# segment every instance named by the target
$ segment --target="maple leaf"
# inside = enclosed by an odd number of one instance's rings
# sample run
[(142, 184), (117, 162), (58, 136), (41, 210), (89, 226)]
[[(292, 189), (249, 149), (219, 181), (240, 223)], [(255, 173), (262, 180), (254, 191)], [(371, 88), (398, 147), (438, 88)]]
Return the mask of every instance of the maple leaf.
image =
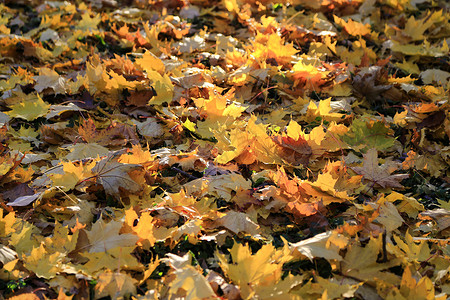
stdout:
[(134, 121), (135, 124), (140, 134), (147, 138), (149, 140), (155, 139), (160, 137), (164, 135), (164, 131), (162, 126), (154, 119), (149, 117), (146, 121), (142, 122)]
[(226, 213), (226, 215), (217, 220), (217, 225), (222, 226), (228, 229), (234, 233), (237, 234), (241, 232), (250, 233), (248, 234), (254, 235), (258, 233), (258, 225), (251, 220), (246, 214), (240, 212), (230, 211)]
[(137, 240), (140, 239), (136, 235), (127, 233), (125, 234), (118, 234), (123, 224), (122, 222), (117, 221), (113, 221), (106, 223), (101, 219), (92, 225), (92, 228), (87, 234), (90, 244), (89, 253), (104, 252), (108, 251), (110, 249), (118, 247), (130, 247), (135, 245)]
[(231, 192), (232, 191), (248, 190), (251, 186), (251, 181), (247, 180), (241, 175), (232, 173), (233, 174), (228, 174), (206, 177), (197, 179), (190, 182), (184, 185), (187, 194), (194, 194), (196, 193), (201, 196), (207, 194), (214, 194), (223, 199), (230, 201), (232, 197)]
[(57, 222), (53, 231), (52, 237), (46, 237), (44, 240), (47, 252), (49, 253), (54, 253), (67, 254), (72, 251), (75, 250), (78, 237), (78, 234), (69, 235), (69, 230), (67, 226), (63, 226)]
[(306, 257), (312, 260), (316, 257), (320, 257), (328, 259), (332, 259), (340, 261), (344, 259), (342, 257), (339, 253), (340, 248), (344, 248), (348, 244), (348, 239), (342, 235), (335, 233), (330, 231), (316, 235), (316, 236), (299, 242), (290, 244), (291, 249), (298, 251), (301, 255)]
[(371, 148), (376, 148), (381, 151), (393, 146), (395, 141), (395, 140), (392, 136), (393, 132), (386, 124), (380, 121), (376, 120), (366, 119), (365, 117), (353, 120), (352, 124), (349, 131), (345, 132), (342, 136), (342, 140), (349, 145), (355, 150), (365, 152)]
[(277, 136), (272, 138), (276, 144), (280, 146), (280, 156), (290, 163), (294, 165), (300, 165), (298, 164), (306, 165), (308, 164), (309, 158), (311, 155), (311, 148), (307, 142), (304, 138), (300, 137), (296, 140), (288, 136)]
[(307, 89), (317, 89), (326, 82), (325, 80), (327, 76), (328, 72), (319, 70), (318, 68), (311, 64), (305, 63), (301, 60), (293, 66), (291, 76), (293, 77), (295, 86), (305, 87)]
[(382, 79), (385, 74), (382, 68), (378, 66), (373, 66), (366, 68), (362, 68), (356, 75), (353, 79), (353, 86), (357, 95), (361, 97), (365, 97), (369, 102), (381, 101), (383, 99), (382, 94), (392, 88), (392, 85), (380, 84), (378, 83), (382, 83)]
[(330, 172), (326, 172), (318, 175), (317, 180), (311, 184), (308, 182), (304, 182), (299, 185), (309, 195), (319, 199), (326, 205), (332, 202), (340, 202), (347, 201), (353, 199), (348, 195), (346, 191), (339, 191), (336, 186), (339, 179)]
[[(128, 209), (130, 210), (125, 211), (125, 222), (130, 228), (129, 232), (132, 232), (140, 238), (137, 242), (140, 246), (141, 244), (143, 248), (148, 249), (153, 246), (156, 241), (155, 234), (155, 229), (153, 223), (153, 218), (149, 212), (145, 212), (138, 216), (136, 212), (132, 209)], [(135, 225), (136, 220), (140, 220), (139, 221)]]
[(82, 165), (77, 166), (70, 162), (62, 162), (62, 168), (58, 168), (56, 172), (53, 172), (47, 175), (52, 180), (53, 186), (60, 186), (65, 191), (71, 190), (83, 179), (91, 176), (91, 173)]
[(120, 246), (118, 247), (112, 248), (105, 252), (83, 253), (79, 254), (84, 258), (89, 261), (80, 267), (81, 269), (89, 274), (94, 274), (102, 270), (115, 270), (119, 268), (135, 269), (139, 269), (140, 264), (135, 257), (131, 255), (131, 254), (135, 247), (124, 247)]
[(17, 252), (19, 256), (30, 253), (32, 249), (38, 248), (39, 244), (36, 239), (32, 238), (38, 231), (37, 227), (27, 222), (23, 222), (23, 226), (15, 229), (10, 238), (9, 245), (14, 246), (15, 251)]
[(253, 255), (248, 247), (236, 242), (231, 249), (230, 252), (233, 263), (228, 263), (225, 254), (216, 253), (222, 269), (230, 278), (230, 279), (241, 287), (241, 295), (244, 299), (254, 297), (259, 285), (267, 286), (267, 290), (273, 290), (281, 278), (281, 267), (280, 262), (288, 261), (291, 257), (287, 246), (282, 249), (277, 251), (271, 244), (263, 245), (261, 249)]
[(124, 273), (106, 271), (99, 274), (98, 277), (97, 283), (95, 286), (95, 294), (96, 298), (100, 298), (109, 296), (113, 299), (121, 298), (127, 295), (132, 295), (136, 294), (136, 280), (129, 275)]
[(392, 202), (392, 203), (401, 201), (397, 204), (397, 208), (399, 212), (405, 212), (408, 216), (412, 218), (416, 218), (418, 216), (419, 212), (424, 211), (424, 207), (423, 204), (419, 203), (415, 198), (404, 195), (396, 192), (392, 192), (391, 194), (384, 198), (388, 201)]
[(359, 22), (350, 19), (346, 22), (342, 19), (334, 15), (334, 21), (341, 26), (345, 27), (344, 28), (350, 35), (359, 36), (369, 35), (371, 32), (371, 28), (369, 24), (363, 24)]
[(414, 16), (411, 16), (406, 23), (404, 28), (401, 33), (410, 37), (412, 41), (416, 41), (425, 39), (424, 32), (430, 28), (433, 24), (443, 20), (443, 12), (441, 9), (440, 11), (428, 12), (426, 16), (421, 20), (416, 20)]
[(5, 237), (9, 236), (10, 233), (14, 232), (13, 225), (16, 221), (15, 213), (13, 212), (9, 213), (5, 215), (4, 216), (5, 212), (3, 209), (0, 209), (0, 236)]
[(152, 71), (156, 71), (160, 73), (161, 74), (163, 74), (165, 70), (165, 66), (163, 62), (157, 57), (152, 53), (150, 51), (146, 51), (143, 55), (142, 58), (137, 59), (136, 62), (144, 71), (148, 72)]
[(192, 257), (188, 252), (182, 257), (169, 253), (167, 258), (161, 260), (168, 262), (173, 269), (176, 277), (174, 281), (170, 283), (171, 290), (171, 294), (176, 295), (178, 294), (178, 290), (181, 289), (185, 291), (186, 295), (186, 299), (207, 299), (212, 298), (216, 296), (209, 283), (206, 279), (197, 269), (190, 265)]
[(136, 134), (134, 128), (130, 128), (130, 126), (126, 124), (116, 122), (112, 122), (111, 125), (104, 129), (97, 129), (97, 127), (92, 119), (86, 119), (78, 129), (79, 135), (88, 143), (98, 143), (102, 145), (124, 145), (130, 142), (133, 144), (137, 144), (138, 139)]
[(131, 192), (136, 192), (141, 189), (140, 185), (130, 177), (129, 172), (135, 170), (141, 169), (143, 166), (136, 164), (125, 164), (117, 162), (117, 159), (112, 156), (108, 156), (99, 161), (91, 170), (97, 180), (99, 184), (103, 185), (106, 193), (110, 195), (117, 196), (119, 195), (119, 188), (127, 190)]
[(378, 255), (382, 249), (382, 234), (377, 238), (370, 238), (368, 244), (362, 247), (356, 242), (349, 246), (345, 256), (341, 263), (343, 274), (353, 276), (363, 281), (366, 280), (372, 280), (376, 278), (382, 279), (393, 284), (399, 283), (400, 281), (397, 275), (383, 271), (400, 264), (400, 260), (396, 259), (390, 259), (388, 262), (382, 263), (377, 262)]
[(258, 32), (255, 38), (253, 45), (254, 48), (253, 53), (254, 57), (258, 60), (260, 64), (264, 65), (271, 60), (274, 60), (276, 65), (281, 64), (281, 65), (286, 64), (292, 60), (292, 56), (299, 51), (293, 47), (293, 44), (289, 44), (285, 45), (282, 37), (277, 33), (266, 35)]
[(382, 224), (388, 233), (393, 231), (399, 227), (404, 223), (404, 219), (400, 215), (396, 207), (392, 203), (387, 201), (383, 197), (376, 203), (368, 204), (378, 211), (378, 215), (374, 221)]
[(319, 276), (314, 276), (314, 282), (311, 280), (296, 288), (293, 292), (293, 294), (298, 295), (304, 299), (339, 299), (349, 297), (353, 297), (350, 295), (354, 295), (361, 283), (358, 284), (356, 281), (352, 281), (348, 284), (345, 282), (350, 280), (341, 279), (341, 280), (333, 278), (329, 279), (326, 279)]
[(47, 114), (50, 107), (50, 104), (45, 103), (39, 95), (40, 94), (28, 94), (23, 100), (12, 105), (9, 107), (13, 110), (6, 112), (6, 114), (14, 118), (21, 118), (30, 121), (34, 120)]
[(431, 255), (430, 249), (427, 242), (423, 240), (421, 241), (414, 241), (414, 239), (408, 231), (403, 237), (403, 238), (397, 235), (394, 235), (393, 238), (397, 246), (391, 245), (388, 246), (389, 251), (406, 262), (410, 263), (411, 262), (422, 262), (427, 260)]
[(333, 121), (337, 121), (341, 120), (344, 115), (339, 113), (334, 112), (330, 112), (332, 111), (331, 102), (331, 98), (329, 98), (324, 100), (320, 100), (318, 106), (312, 101), (308, 104), (307, 112), (305, 117), (306, 121), (311, 122), (315, 121), (317, 117), (324, 118), (322, 119), (330, 122)]
[(66, 91), (66, 82), (65, 78), (61, 76), (55, 71), (48, 68), (39, 68), (39, 76), (35, 76), (34, 78), (36, 82), (35, 89), (37, 92), (41, 92), (47, 88), (51, 88), (57, 94), (64, 94)]
[(377, 149), (373, 148), (368, 150), (364, 157), (363, 167), (351, 167), (357, 174), (363, 175), (364, 179), (365, 179), (375, 185), (379, 186), (383, 188), (404, 188), (399, 182), (409, 177), (409, 174), (391, 174), (398, 168), (388, 163), (386, 163), (380, 166), (378, 163), (378, 153)]
[(148, 103), (155, 105), (160, 105), (164, 103), (169, 103), (173, 100), (174, 87), (169, 76), (166, 73), (162, 76), (159, 72), (155, 71), (148, 71), (148, 77), (153, 83), (153, 87), (156, 92), (154, 96), (150, 99)]
[(413, 272), (410, 270), (414, 267), (407, 266), (403, 272), (400, 287), (399, 289), (395, 287), (390, 290), (386, 298), (390, 300), (393, 299), (435, 299), (435, 291), (434, 286), (430, 278), (426, 276), (422, 277), (418, 280), (413, 276)]
[(64, 256), (62, 253), (57, 252), (53, 254), (48, 254), (43, 244), (42, 244), (37, 248), (33, 248), (29, 256), (24, 259), (26, 269), (33, 271), (38, 277), (49, 279), (55, 277), (57, 273), (61, 270), (59, 264)]
[(99, 156), (104, 156), (108, 154), (109, 150), (106, 148), (96, 143), (78, 143), (74, 145), (70, 145), (64, 148), (70, 151), (71, 152), (67, 154), (65, 158), (68, 160), (73, 161), (85, 159), (90, 158), (95, 158)]

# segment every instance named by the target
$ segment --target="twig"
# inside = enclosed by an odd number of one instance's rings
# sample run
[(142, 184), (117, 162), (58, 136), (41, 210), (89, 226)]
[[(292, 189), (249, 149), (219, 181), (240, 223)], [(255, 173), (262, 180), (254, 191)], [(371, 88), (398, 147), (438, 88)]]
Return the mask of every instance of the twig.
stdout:
[(195, 176), (194, 176), (180, 169), (175, 167), (171, 167), (171, 169), (181, 174), (186, 177), (187, 177), (192, 180), (195, 180), (200, 178)]

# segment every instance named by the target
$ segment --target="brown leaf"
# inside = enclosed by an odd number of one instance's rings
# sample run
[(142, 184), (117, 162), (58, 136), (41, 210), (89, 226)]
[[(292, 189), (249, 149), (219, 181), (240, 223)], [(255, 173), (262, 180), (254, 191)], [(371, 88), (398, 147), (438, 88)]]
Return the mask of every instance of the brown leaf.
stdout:
[(358, 174), (363, 175), (364, 179), (365, 179), (383, 188), (404, 188), (399, 182), (409, 177), (409, 174), (390, 174), (394, 171), (389, 168), (393, 166), (390, 166), (388, 162), (380, 166), (379, 167), (378, 162), (377, 149), (371, 148), (364, 156), (363, 167), (353, 167), (352, 169)]
[(306, 140), (301, 137), (299, 137), (297, 141), (292, 138), (287, 136), (277, 136), (272, 138), (275, 143), (279, 146), (280, 152), (281, 157), (286, 160), (290, 163), (294, 165), (308, 165), (309, 159), (312, 154), (312, 150), (306, 141)]
[(92, 172), (96, 175), (97, 181), (104, 187), (106, 194), (117, 196), (119, 195), (119, 188), (127, 190), (131, 192), (136, 192), (140, 190), (140, 185), (131, 178), (128, 172), (142, 168), (142, 166), (137, 164), (123, 164), (116, 161), (113, 157), (110, 156), (105, 158), (98, 162), (96, 166), (92, 168)]
[(353, 79), (353, 87), (356, 95), (360, 97), (365, 97), (369, 102), (373, 102), (378, 100), (382, 100), (382, 93), (388, 91), (393, 86), (389, 85), (380, 84), (380, 79), (384, 76), (384, 71), (381, 67), (377, 66), (373, 66), (368, 68), (363, 68)]
[(155, 94), (154, 90), (150, 89), (146, 90), (136, 91), (132, 91), (128, 97), (127, 98), (127, 104), (129, 105), (133, 105), (139, 107), (143, 107), (147, 106), (149, 101)]
[(104, 129), (98, 129), (93, 121), (90, 117), (89, 119), (85, 120), (82, 124), (78, 129), (78, 133), (81, 138), (88, 143), (96, 143), (103, 146), (123, 146), (130, 142), (131, 144), (135, 144), (139, 143), (139, 139), (135, 131), (135, 127), (122, 123), (114, 122), (108, 127)]

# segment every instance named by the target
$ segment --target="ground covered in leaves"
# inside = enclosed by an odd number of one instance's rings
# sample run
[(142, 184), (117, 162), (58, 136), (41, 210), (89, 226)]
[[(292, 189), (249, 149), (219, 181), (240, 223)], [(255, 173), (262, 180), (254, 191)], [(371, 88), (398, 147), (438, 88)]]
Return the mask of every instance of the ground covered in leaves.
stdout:
[(288, 2), (241, 0), (206, 1), (156, 0), (67, 2), (19, 0), (0, 3), (0, 268), (0, 298), (25, 299), (344, 299), (446, 299), (450, 291), (450, 192), (449, 45), (450, 41), (449, 4), (444, 0), (295, 0)]

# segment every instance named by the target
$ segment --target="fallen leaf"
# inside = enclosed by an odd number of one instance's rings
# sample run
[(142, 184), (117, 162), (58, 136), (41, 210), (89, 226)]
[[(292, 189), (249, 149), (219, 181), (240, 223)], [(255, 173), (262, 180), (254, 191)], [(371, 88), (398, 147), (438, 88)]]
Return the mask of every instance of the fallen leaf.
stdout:
[(119, 195), (119, 188), (132, 192), (136, 192), (140, 190), (140, 185), (130, 177), (129, 172), (135, 170), (143, 168), (137, 164), (125, 164), (117, 162), (116, 158), (112, 156), (108, 156), (99, 161), (91, 170), (100, 185), (101, 184), (104, 188), (106, 193), (110, 195), (117, 196)]
[(364, 175), (362, 177), (375, 185), (377, 185), (383, 188), (404, 188), (399, 182), (409, 177), (409, 174), (391, 174), (396, 168), (392, 171), (392, 165), (388, 164), (384, 164), (380, 166), (378, 163), (378, 152), (375, 148), (371, 148), (373, 149), (368, 150), (364, 157), (363, 167), (353, 167), (352, 169), (358, 174)]

